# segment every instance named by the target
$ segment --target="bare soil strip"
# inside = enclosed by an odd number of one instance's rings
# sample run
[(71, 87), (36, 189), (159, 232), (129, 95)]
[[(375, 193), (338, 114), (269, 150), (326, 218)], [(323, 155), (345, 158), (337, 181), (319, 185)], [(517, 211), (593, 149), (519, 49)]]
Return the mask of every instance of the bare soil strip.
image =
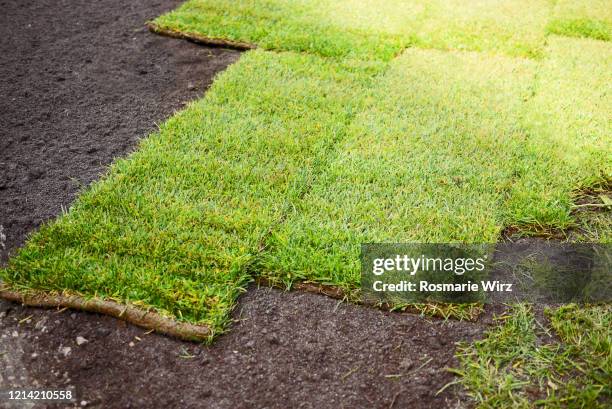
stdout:
[[(0, 355), (0, 375), (6, 380), (11, 366), (21, 371), (11, 383), (24, 386), (38, 382), (41, 386), (57, 388), (67, 385), (76, 385), (79, 401), (87, 401), (87, 407), (104, 408), (198, 408), (280, 408), (293, 407), (316, 408), (389, 408), (395, 398), (394, 408), (456, 408), (462, 392), (453, 386), (435, 394), (455, 378), (445, 369), (457, 364), (453, 356), (455, 342), (477, 339), (491, 323), (490, 310), (476, 323), (427, 319), (416, 315), (392, 313), (341, 302), (325, 296), (298, 291), (288, 292), (273, 289), (252, 287), (240, 300), (234, 315), (235, 323), (209, 347), (151, 333), (105, 315), (29, 308), (0, 300), (0, 332), (3, 344), (14, 346), (21, 353)], [(80, 336), (88, 341), (78, 346), (75, 339)], [(29, 381), (18, 381), (22, 375)]]
[[(356, 295), (338, 286), (309, 282), (297, 282), (292, 284), (290, 290), (301, 291), (316, 294), (324, 295), (338, 300), (347, 301), (363, 306), (389, 311), (400, 311), (406, 313), (423, 314), (430, 317), (443, 318), (458, 318), (452, 314), (449, 314), (449, 310), (442, 304), (431, 303), (418, 306), (414, 306), (408, 305), (401, 308), (387, 303), (379, 303), (368, 300), (362, 300)], [(476, 321), (483, 311), (483, 306), (479, 304), (473, 304), (465, 313), (462, 319), (470, 321)], [(280, 282), (276, 282), (263, 277), (258, 277), (255, 282), (261, 286), (287, 290), (287, 287)]]

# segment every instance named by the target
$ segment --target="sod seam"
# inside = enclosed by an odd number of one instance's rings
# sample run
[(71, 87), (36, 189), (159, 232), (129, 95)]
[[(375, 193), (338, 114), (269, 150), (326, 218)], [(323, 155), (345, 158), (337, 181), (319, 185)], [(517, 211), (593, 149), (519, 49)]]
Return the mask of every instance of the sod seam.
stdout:
[(259, 276), (254, 279), (258, 286), (279, 289), (287, 291), (300, 291), (309, 293), (323, 295), (335, 299), (348, 302), (365, 307), (379, 309), (384, 311), (408, 313), (412, 313), (446, 320), (452, 319), (476, 322), (484, 310), (482, 304), (470, 304), (468, 308), (464, 309), (455, 309), (452, 304), (432, 303), (398, 305), (386, 303), (376, 302), (359, 298), (357, 289), (349, 290), (342, 287), (314, 282), (298, 281), (287, 284), (281, 281), (271, 279), (265, 276)]
[(390, 0), (386, 2), (345, 0), (336, 1), (324, 0), (299, 1), (275, 0), (239, 1), (217, 0), (213, 1), (189, 0), (174, 10), (159, 17), (155, 21), (163, 27), (254, 43), (265, 49), (291, 51), (305, 51), (325, 56), (355, 56), (366, 59), (375, 58), (390, 60), (411, 46), (427, 49), (482, 51), (534, 58), (539, 58), (545, 43), (545, 28), (551, 8), (548, 0), (518, 0), (511, 2), (489, 2), (459, 3), (455, 0)]

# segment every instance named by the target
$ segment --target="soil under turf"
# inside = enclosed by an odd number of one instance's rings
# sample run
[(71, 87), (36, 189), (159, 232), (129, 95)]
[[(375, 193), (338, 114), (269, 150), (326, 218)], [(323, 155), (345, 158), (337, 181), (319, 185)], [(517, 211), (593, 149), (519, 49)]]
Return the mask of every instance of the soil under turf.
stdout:
[[(478, 337), (487, 325), (486, 317), (477, 324), (425, 319), (415, 315), (391, 313), (344, 304), (322, 296), (252, 288), (240, 300), (234, 317), (237, 321), (209, 348), (152, 334), (112, 318), (86, 313), (34, 309), (0, 301), (0, 389), (75, 386), (78, 392), (77, 406), (108, 408), (269, 407), (337, 408), (348, 407), (457, 407), (458, 391), (451, 387), (435, 395), (453, 376), (444, 368), (453, 366), (454, 342)], [(27, 234), (68, 207), (81, 188), (97, 178), (114, 157), (126, 155), (157, 123), (189, 100), (201, 95), (215, 74), (240, 56), (236, 51), (199, 47), (183, 41), (161, 38), (145, 31), (143, 22), (177, 6), (176, 1), (42, 1), (2, 2), (0, 86), (4, 99), (0, 143), (0, 220), (6, 240), (0, 261), (25, 241)], [(88, 342), (78, 347), (76, 336), (86, 338)]]

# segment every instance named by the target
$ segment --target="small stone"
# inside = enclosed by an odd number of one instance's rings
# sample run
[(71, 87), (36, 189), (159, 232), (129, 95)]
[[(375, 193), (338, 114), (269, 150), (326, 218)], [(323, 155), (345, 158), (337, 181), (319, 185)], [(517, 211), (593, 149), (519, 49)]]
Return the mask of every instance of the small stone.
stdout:
[(403, 360), (402, 360), (399, 365), (400, 369), (405, 371), (410, 370), (413, 366), (414, 364), (412, 360), (407, 358)]
[(36, 353), (32, 353), (31, 356), (32, 359), (36, 359), (38, 356), (38, 354)]
[(129, 342), (129, 347), (134, 347), (135, 345), (135, 343), (133, 342)]
[(76, 319), (76, 315), (77, 317), (76, 313), (73, 313), (70, 315), (71, 319)]
[(88, 405), (88, 402), (84, 400), (80, 402), (80, 406), (85, 407)]
[(280, 340), (278, 338), (275, 334), (271, 334), (267, 337), (267, 341), (272, 345), (278, 345), (280, 344)]
[(246, 349), (247, 348), (252, 348), (256, 345), (255, 344), (253, 340), (251, 340), (249, 341), (245, 344)]
[(81, 336), (77, 336), (76, 338), (76, 342), (78, 346), (80, 346), (84, 344), (90, 342), (87, 339)]
[(71, 352), (71, 347), (62, 347), (60, 350), (60, 351), (66, 358)]
[(196, 88), (195, 84), (193, 82), (189, 82), (187, 86), (187, 89), (191, 91), (195, 90)]
[(13, 331), (12, 333), (12, 337), (18, 337), (19, 335), (17, 331)]
[(434, 349), (437, 349), (441, 347), (441, 344), (439, 338), (435, 336), (429, 336), (426, 340), (427, 345)]

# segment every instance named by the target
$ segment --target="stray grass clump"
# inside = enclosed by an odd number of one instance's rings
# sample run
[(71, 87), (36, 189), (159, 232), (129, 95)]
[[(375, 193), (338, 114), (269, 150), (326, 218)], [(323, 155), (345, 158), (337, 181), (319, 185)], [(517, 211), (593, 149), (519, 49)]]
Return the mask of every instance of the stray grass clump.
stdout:
[(512, 307), (498, 319), (500, 325), (486, 334), (485, 338), (470, 345), (462, 343), (456, 353), (461, 365), (452, 371), (460, 376), (460, 381), (479, 408), (494, 408), (503, 407), (522, 408), (543, 407), (606, 408), (612, 398), (612, 310), (609, 305), (581, 307), (570, 305), (545, 311), (550, 322), (548, 326), (536, 321), (532, 308), (524, 303)]

